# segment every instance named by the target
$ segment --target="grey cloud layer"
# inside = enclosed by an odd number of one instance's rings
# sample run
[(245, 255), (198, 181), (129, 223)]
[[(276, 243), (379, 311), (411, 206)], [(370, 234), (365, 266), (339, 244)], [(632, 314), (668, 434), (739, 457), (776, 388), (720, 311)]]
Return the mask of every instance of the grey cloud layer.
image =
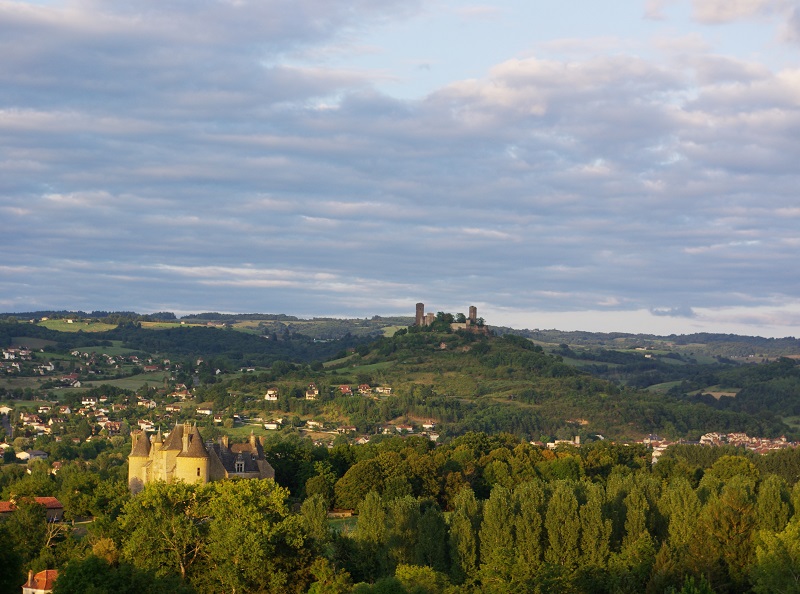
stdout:
[[(408, 2), (273, 1), (269, 2), (161, 2), (148, 13), (131, 12), (132, 3), (81, 1), (56, 9), (0, 1), (0, 5), (0, 99), (0, 231), (8, 258), (0, 276), (0, 309), (69, 308), (277, 311), (305, 314), (364, 314), (402, 310), (418, 299), (463, 309), (465, 300), (518, 310), (649, 309), (662, 315), (693, 315), (693, 308), (767, 304), (796, 299), (800, 289), (791, 268), (797, 252), (800, 114), (800, 69), (773, 71), (765, 65), (702, 52), (679, 52), (659, 60), (612, 54), (572, 61), (516, 58), (497, 65), (483, 79), (455, 82), (417, 101), (398, 101), (372, 90), (371, 73), (289, 65), (284, 53), (334, 42), (371, 23), (408, 14), (416, 6)], [(697, 18), (717, 22), (764, 12), (769, 2), (736, 3), (741, 12), (732, 15), (721, 3), (707, 2)]]

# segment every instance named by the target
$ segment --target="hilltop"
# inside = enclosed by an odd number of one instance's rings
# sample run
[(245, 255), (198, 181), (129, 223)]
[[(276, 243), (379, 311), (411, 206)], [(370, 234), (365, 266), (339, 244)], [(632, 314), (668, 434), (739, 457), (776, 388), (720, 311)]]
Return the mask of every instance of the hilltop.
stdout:
[[(651, 433), (688, 439), (709, 431), (740, 431), (763, 436), (792, 435), (800, 417), (800, 382), (794, 361), (784, 357), (800, 353), (797, 340), (717, 335), (658, 337), (646, 335), (571, 333), (493, 328), (497, 336), (453, 330), (445, 323), (423, 328), (410, 325), (414, 318), (331, 319), (304, 320), (281, 314), (202, 314), (179, 319), (171, 314), (32, 312), (0, 323), (0, 346), (30, 346), (32, 362), (20, 364), (15, 372), (6, 365), (0, 396), (57, 399), (74, 390), (49, 377), (40, 363), (52, 363), (54, 376), (69, 371), (83, 390), (104, 385), (125, 389), (160, 388), (162, 406), (175, 383), (190, 385), (195, 403), (209, 403), (220, 417), (281, 419), (279, 426), (302, 426), (309, 421), (327, 429), (351, 427), (359, 434), (433, 427), (443, 439), (470, 431), (508, 431), (532, 440), (617, 438), (636, 439)], [(153, 421), (165, 424), (197, 413), (188, 405), (178, 414), (153, 413)], [(320, 392), (312, 401), (304, 396), (310, 383)], [(265, 400), (267, 390), (275, 390), (276, 398)]]

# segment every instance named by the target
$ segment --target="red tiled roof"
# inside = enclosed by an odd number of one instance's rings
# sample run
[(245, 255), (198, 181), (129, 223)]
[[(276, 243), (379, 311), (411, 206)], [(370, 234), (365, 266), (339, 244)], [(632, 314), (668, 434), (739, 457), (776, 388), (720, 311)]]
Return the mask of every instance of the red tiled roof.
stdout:
[[(33, 498), (35, 502), (43, 506), (47, 509), (63, 509), (63, 505), (56, 497), (36, 497)], [(15, 511), (16, 507), (15, 503), (11, 501), (0, 501), (0, 513), (6, 513)]]
[(58, 570), (52, 569), (41, 571), (34, 575), (29, 575), (28, 580), (24, 586), (25, 587), (38, 590), (52, 590), (58, 575)]
[(35, 501), (40, 504), (44, 506), (48, 509), (63, 509), (63, 505), (57, 498), (53, 497), (34, 497)]

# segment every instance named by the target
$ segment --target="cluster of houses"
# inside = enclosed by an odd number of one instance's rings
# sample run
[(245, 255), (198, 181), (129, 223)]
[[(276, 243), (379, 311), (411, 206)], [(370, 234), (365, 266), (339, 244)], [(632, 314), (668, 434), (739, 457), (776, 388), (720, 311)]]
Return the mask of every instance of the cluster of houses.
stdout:
[(723, 433), (712, 432), (702, 435), (698, 441), (688, 441), (684, 440), (672, 441), (664, 439), (656, 435), (649, 436), (639, 442), (652, 448), (652, 461), (656, 462), (663, 453), (669, 446), (679, 444), (696, 445), (712, 447), (727, 445), (744, 448), (759, 454), (764, 454), (774, 451), (797, 447), (798, 443), (790, 441), (784, 436), (776, 438), (752, 437), (743, 432)]
[[(355, 390), (351, 385), (344, 384), (337, 387), (338, 393), (343, 396), (351, 396), (355, 393), (365, 396), (376, 395), (391, 395), (392, 391), (391, 387), (385, 386), (381, 386), (373, 387), (368, 384), (359, 384)], [(315, 383), (310, 383), (305, 390), (305, 400), (317, 400), (320, 395), (319, 389)], [(279, 390), (275, 387), (267, 389), (264, 399), (268, 401), (277, 401), (279, 397)]]

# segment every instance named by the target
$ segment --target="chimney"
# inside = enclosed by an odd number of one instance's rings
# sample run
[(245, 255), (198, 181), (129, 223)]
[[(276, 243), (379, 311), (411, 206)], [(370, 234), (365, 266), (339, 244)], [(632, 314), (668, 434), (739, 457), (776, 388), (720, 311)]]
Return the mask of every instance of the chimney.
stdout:
[(187, 422), (183, 427), (182, 438), (182, 452), (188, 452), (189, 436), (189, 426)]
[(220, 436), (220, 444), (223, 448), (228, 449), (229, 447), (229, 439), (227, 435), (224, 435)]
[(257, 449), (257, 445), (256, 436), (255, 436), (253, 431), (251, 429), (251, 432), (249, 440), (251, 446), (254, 450)]

